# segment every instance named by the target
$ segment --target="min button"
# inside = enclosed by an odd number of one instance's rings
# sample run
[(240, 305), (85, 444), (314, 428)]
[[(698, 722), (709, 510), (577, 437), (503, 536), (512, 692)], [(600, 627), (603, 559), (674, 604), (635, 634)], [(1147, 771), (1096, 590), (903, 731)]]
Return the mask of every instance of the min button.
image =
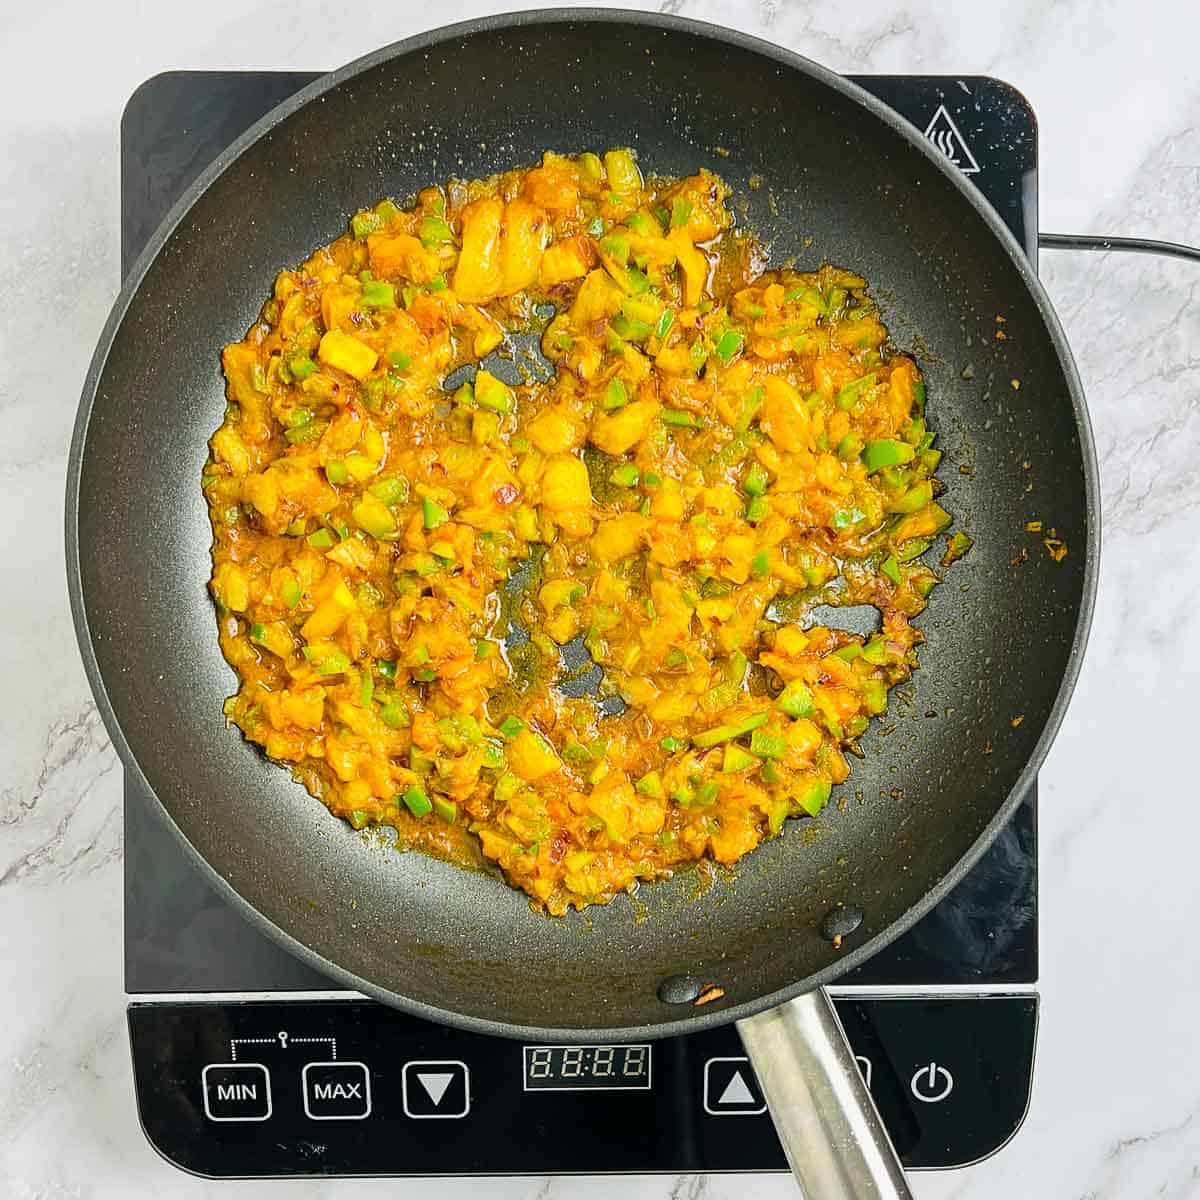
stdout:
[(209, 1064), (202, 1072), (205, 1114), (211, 1120), (217, 1122), (251, 1122), (268, 1120), (272, 1113), (272, 1106), (269, 1073), (263, 1064)]

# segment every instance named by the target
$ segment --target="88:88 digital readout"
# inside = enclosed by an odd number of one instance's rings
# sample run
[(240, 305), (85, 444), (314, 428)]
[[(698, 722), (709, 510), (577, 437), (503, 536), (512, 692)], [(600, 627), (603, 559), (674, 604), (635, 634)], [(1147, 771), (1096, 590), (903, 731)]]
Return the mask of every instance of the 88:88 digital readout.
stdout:
[(614, 1046), (524, 1046), (525, 1090), (574, 1090), (579, 1089), (648, 1090), (651, 1085), (651, 1048), (648, 1044)]

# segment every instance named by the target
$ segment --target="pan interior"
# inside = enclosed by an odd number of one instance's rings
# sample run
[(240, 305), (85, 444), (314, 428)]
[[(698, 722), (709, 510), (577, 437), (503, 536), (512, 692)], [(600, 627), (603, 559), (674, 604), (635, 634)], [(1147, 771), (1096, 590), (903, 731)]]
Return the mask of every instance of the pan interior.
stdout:
[[(688, 1015), (657, 1000), (658, 981), (683, 971), (726, 988), (729, 1008), (788, 988), (839, 961), (817, 927), (834, 903), (854, 902), (867, 914), (858, 945), (891, 927), (948, 875), (1007, 803), (1052, 714), (1086, 597), (1087, 491), (1070, 375), (1017, 266), (982, 216), (938, 167), (881, 118), (804, 67), (680, 27), (594, 19), (481, 27), (421, 49), (379, 58), (274, 125), (227, 167), (179, 221), (133, 295), (98, 376), (78, 474), (77, 547), (87, 633), (121, 739), (183, 835), (229, 886), (273, 925), (378, 995), (460, 1023), (553, 1028), (596, 1037), (644, 1025), (652, 1035)], [(774, 256), (808, 269), (828, 260), (866, 274), (897, 344), (914, 352), (927, 375), (930, 425), (940, 432), (947, 507), (976, 541), (920, 622), (927, 638), (916, 679), (869, 734), (840, 801), (817, 821), (796, 822), (726, 875), (686, 875), (586, 914), (550, 921), (499, 881), (364, 841), (224, 726), (220, 705), (235, 683), (217, 648), (214, 612), (206, 591), (211, 536), (198, 478), (225, 403), (218, 352), (253, 321), (278, 269), (340, 233), (349, 212), (386, 194), (401, 199), (448, 174), (469, 178), (536, 161), (545, 148), (571, 152), (631, 144), (648, 172), (685, 175), (704, 165), (728, 179)], [(1054, 526), (1071, 551), (1057, 564), (1023, 528), (1032, 517)]]

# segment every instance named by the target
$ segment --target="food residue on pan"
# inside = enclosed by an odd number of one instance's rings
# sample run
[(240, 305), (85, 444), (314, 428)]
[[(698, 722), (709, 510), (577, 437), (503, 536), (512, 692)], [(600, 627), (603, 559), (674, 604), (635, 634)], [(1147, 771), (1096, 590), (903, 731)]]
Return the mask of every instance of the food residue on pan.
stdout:
[[(846, 755), (916, 667), (917, 616), (939, 578), (921, 559), (952, 518), (937, 502), (939, 452), (925, 420), (924, 381), (914, 360), (893, 347), (864, 279), (848, 269), (770, 270), (752, 233), (734, 230), (727, 185), (706, 171), (681, 179), (646, 178), (629, 150), (566, 157), (547, 153), (538, 167), (423, 190), (408, 209), (387, 200), (353, 215), (348, 233), (280, 275), (258, 322), (223, 354), (229, 404), (203, 477), (214, 532), (212, 585), (222, 649), (240, 680), (224, 711), (232, 722), (353, 827), (393, 826), (398, 843), (465, 864), (488, 860), (551, 914), (589, 905), (699, 862), (732, 864), (795, 817), (815, 817), (850, 771)], [(533, 330), (554, 373), (548, 380), (531, 368), (518, 384), (479, 364)], [(871, 604), (883, 614), (880, 632), (864, 637), (810, 621), (818, 604)], [(603, 678), (601, 702), (566, 685)], [(965, 554), (970, 539), (954, 534), (942, 562)]]
[(1043, 544), (1050, 558), (1057, 563), (1061, 562), (1068, 556), (1068, 547), (1065, 541), (1057, 535), (1057, 531), (1052, 527), (1049, 531), (1049, 536), (1043, 539)]
[(946, 537), (946, 548), (940, 560), (940, 566), (946, 568), (966, 555), (974, 544), (972, 538), (964, 532), (956, 531)]

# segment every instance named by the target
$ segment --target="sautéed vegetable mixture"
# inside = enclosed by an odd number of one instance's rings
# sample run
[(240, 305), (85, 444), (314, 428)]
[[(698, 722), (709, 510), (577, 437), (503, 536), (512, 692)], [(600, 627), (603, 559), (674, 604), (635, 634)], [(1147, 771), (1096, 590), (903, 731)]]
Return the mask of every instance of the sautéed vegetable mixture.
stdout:
[[(924, 384), (914, 360), (893, 350), (863, 278), (846, 269), (768, 270), (753, 236), (733, 229), (727, 185), (706, 170), (684, 179), (646, 179), (627, 150), (567, 157), (547, 153), (539, 167), (423, 190), (409, 209), (387, 200), (352, 217), (349, 232), (276, 279), (273, 295), (245, 339), (223, 350), (229, 404), (203, 477), (214, 533), (212, 582), (224, 654), (241, 679), (226, 716), (352, 826), (392, 825), (402, 843), (468, 866), (491, 862), (550, 914), (597, 903), (706, 858), (732, 864), (795, 817), (818, 815), (849, 771), (846, 755), (916, 665), (913, 625), (938, 577), (918, 557), (951, 519), (935, 500), (938, 453), (923, 418)], [(882, 627), (866, 638), (809, 621), (821, 603), (875, 605)], [(534, 330), (554, 372), (516, 371), (510, 336)]]

